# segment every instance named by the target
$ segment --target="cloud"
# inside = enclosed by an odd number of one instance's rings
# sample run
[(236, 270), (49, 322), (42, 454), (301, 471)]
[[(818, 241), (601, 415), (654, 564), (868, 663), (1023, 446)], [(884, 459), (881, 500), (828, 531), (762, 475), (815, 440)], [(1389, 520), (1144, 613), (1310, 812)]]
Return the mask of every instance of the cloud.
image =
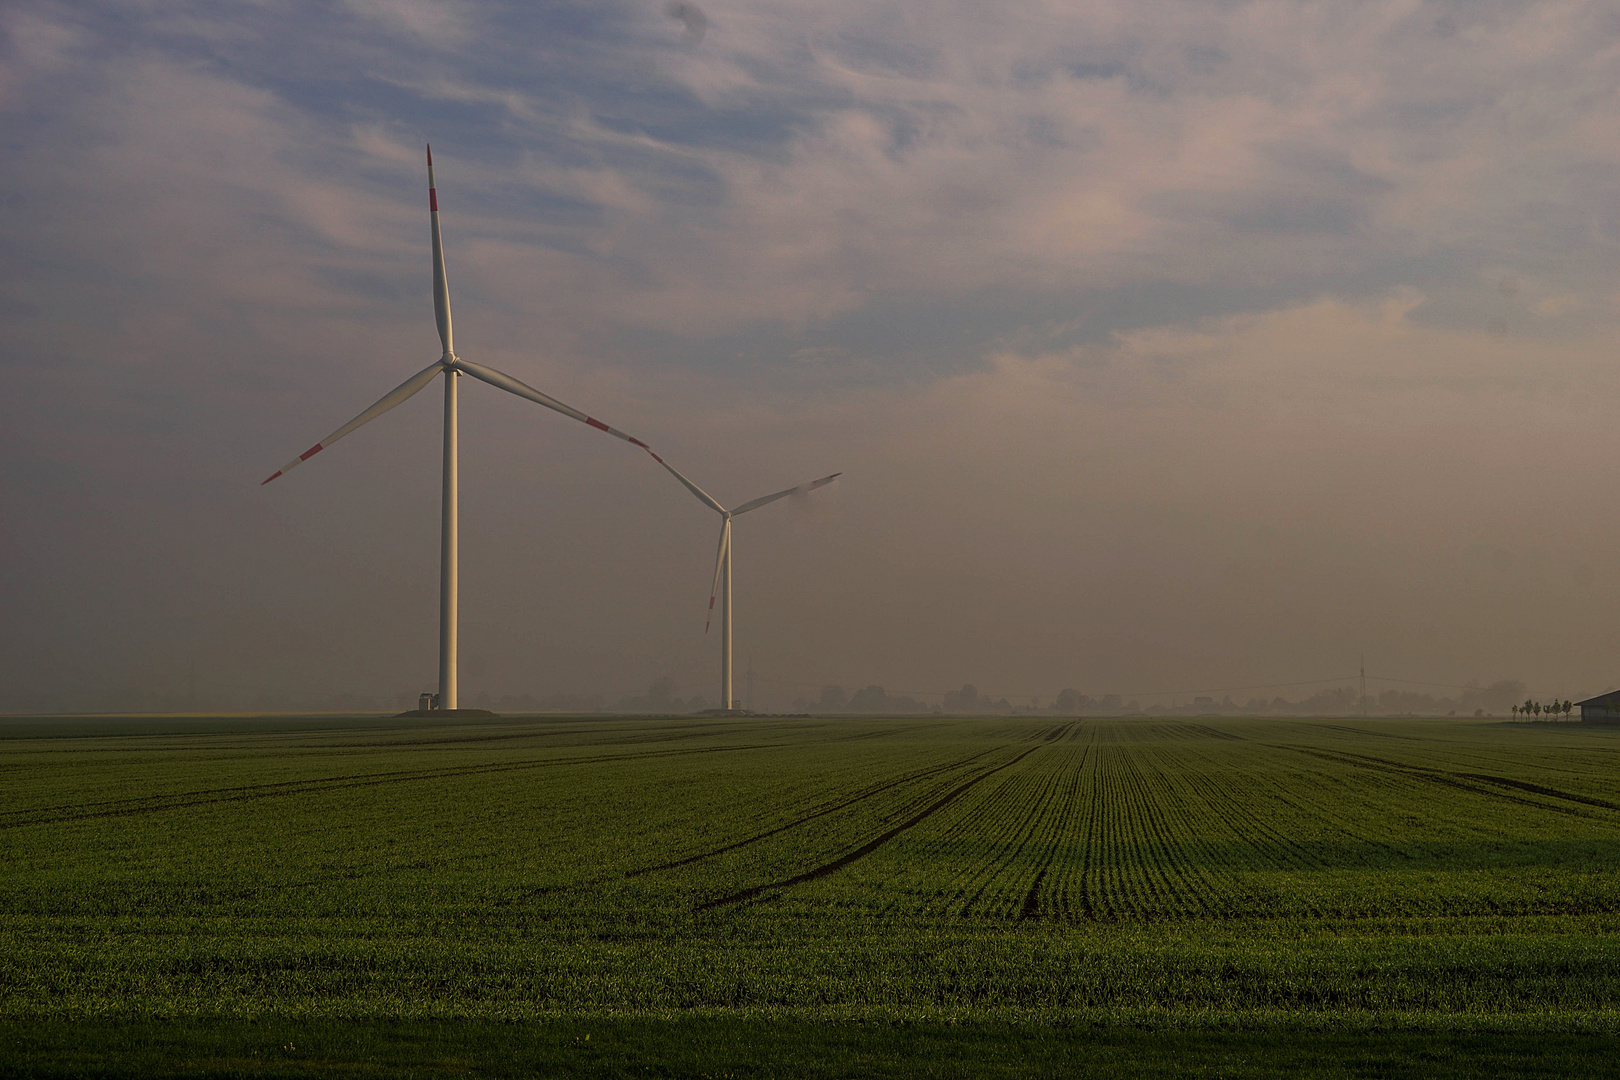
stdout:
[(707, 30), (708, 22), (704, 12), (695, 4), (679, 0), (666, 4), (665, 11), (670, 18), (683, 24), (685, 38), (688, 44), (694, 46), (701, 43)]
[[(613, 310), (597, 316), (703, 336), (762, 319), (796, 323), (839, 316), (897, 292), (1002, 289), (1055, 293), (1156, 282), (1278, 290), (1306, 280), (1333, 289), (1400, 259), (1452, 274), (1445, 259), (1541, 249), (1549, 214), (1570, 229), (1602, 210), (1609, 186), (1576, 180), (1613, 158), (1600, 138), (1620, 117), (1606, 83), (1612, 64), (1590, 34), (1602, 8), (1577, 4), (1550, 20), (1542, 8), (1481, 18), (1454, 13), (1444, 34), (1428, 9), (1392, 4), (1312, 8), (1274, 2), (1226, 9), (1165, 5), (1022, 11), (995, 17), (956, 7), (894, 24), (871, 12), (781, 5), (725, 11), (737, 30), (701, 60), (671, 57), (662, 71), (697, 103), (666, 103), (637, 120), (610, 107), (575, 128), (576, 145), (595, 157), (584, 189), (566, 174), (550, 182), (602, 211), (591, 224), (592, 278), (606, 273)], [(597, 313), (587, 296), (572, 295), (569, 308)], [(754, 139), (725, 135), (755, 127)]]
[(473, 36), (470, 24), (474, 21), (464, 5), (443, 0), (344, 0), (345, 7), (367, 22), (401, 32), (415, 39), (440, 46), (465, 46)]
[[(446, 148), (447, 188), (461, 184), (460, 227), (480, 203), (494, 213), (479, 230), (511, 232), (549, 324), (561, 314), (602, 334), (633, 325), (700, 339), (771, 320), (793, 326), (842, 317), (900, 295), (1019, 291), (1061, 298), (1096, 289), (1163, 284), (1270, 292), (1245, 302), (1298, 299), (1287, 290), (1344, 290), (1399, 261), (1456, 277), (1458, 259), (1497, 263), (1507, 249), (1523, 258), (1604, 222), (1615, 191), (1593, 170), (1611, 165), (1620, 112), (1609, 81), (1615, 61), (1600, 46), (1601, 4), (1480, 11), (1396, 3), (1315, 6), (1270, 2), (1216, 9), (1184, 4), (1060, 6), (994, 13), (948, 5), (928, 14), (789, 4), (719, 8), (729, 33), (700, 57), (674, 51), (653, 30), (662, 10), (612, 12), (573, 26), (569, 54), (552, 63), (558, 28), (543, 14), (422, 4), (361, 4), (355, 12), (407, 30), (429, 48), (418, 65), (392, 62), (350, 22), (308, 27), (309, 65), (341, 73), (318, 99), (287, 93), (257, 52), (217, 29), (227, 20), (190, 11), (187, 27), (239, 76), (210, 64), (223, 113), (265, 94), (306, 137), (336, 137), (332, 104), (392, 95), (391, 112), (463, 110), (452, 131), (477, 131), (473, 145)], [(150, 60), (172, 70), (192, 59), (173, 35), (148, 44)], [(373, 115), (351, 126), (374, 133), (399, 125)], [(1549, 281), (1548, 295), (1574, 296), (1568, 281)], [(627, 100), (614, 85), (624, 77), (641, 87)]]

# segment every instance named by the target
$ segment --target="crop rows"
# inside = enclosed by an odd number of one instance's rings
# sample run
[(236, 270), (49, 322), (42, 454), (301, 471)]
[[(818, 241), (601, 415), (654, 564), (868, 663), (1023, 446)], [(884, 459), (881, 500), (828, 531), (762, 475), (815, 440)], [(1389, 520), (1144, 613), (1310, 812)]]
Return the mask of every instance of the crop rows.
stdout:
[(219, 722), (192, 732), (63, 722), (47, 736), (35, 724), (0, 743), (0, 1010), (18, 1015), (177, 1011), (509, 1016), (630, 1009), (732, 1008), (887, 1015), (984, 1014), (1006, 1009), (1335, 1010), (1608, 1015), (1620, 967), (1613, 929), (1620, 920), (1620, 732), (1451, 721), (850, 720), (604, 719), (571, 717), (442, 724), (396, 721)]

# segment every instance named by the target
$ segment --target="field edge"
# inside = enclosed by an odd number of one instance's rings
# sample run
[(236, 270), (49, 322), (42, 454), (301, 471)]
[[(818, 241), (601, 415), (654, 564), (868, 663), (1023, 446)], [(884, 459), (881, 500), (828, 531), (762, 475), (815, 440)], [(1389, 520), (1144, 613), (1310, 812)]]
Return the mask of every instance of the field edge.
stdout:
[(1615, 1034), (1397, 1030), (1317, 1031), (1277, 1026), (1245, 1030), (1146, 1029), (1127, 1025), (974, 1023), (867, 1023), (691, 1016), (678, 1018), (577, 1018), (540, 1022), (173, 1019), (111, 1022), (0, 1020), (0, 1077), (34, 1077), (162, 1075), (180, 1077), (404, 1076), (419, 1077), (504, 1075), (753, 1077), (942, 1076), (1292, 1076), (1355, 1077), (1576, 1076), (1609, 1074), (1620, 1040)]

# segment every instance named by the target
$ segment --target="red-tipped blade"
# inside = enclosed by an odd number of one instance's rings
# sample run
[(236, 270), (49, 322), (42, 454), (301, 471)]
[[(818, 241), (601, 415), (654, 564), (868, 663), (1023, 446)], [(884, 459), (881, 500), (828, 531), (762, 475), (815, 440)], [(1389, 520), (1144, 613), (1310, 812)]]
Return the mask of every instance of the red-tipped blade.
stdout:
[(281, 476), (362, 425), (390, 410), (420, 391), (444, 369), (442, 362), (436, 361), (404, 382), (345, 425), (288, 463), (260, 484), (262, 486)]
[(451, 360), (454, 356), (451, 309), (448, 291), (439, 218), (434, 173), (429, 146), (427, 169), (428, 173), (431, 233), (431, 256), (433, 283), (433, 294), (436, 324), (445, 358)]

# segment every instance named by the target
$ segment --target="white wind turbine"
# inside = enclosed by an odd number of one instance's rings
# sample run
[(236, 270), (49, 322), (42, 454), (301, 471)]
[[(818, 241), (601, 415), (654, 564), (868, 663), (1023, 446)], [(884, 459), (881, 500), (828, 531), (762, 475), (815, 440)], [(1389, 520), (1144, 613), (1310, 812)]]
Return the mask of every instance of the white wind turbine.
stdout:
[(644, 443), (505, 374), (455, 356), (452, 343), (451, 314), (445, 271), (430, 146), (427, 153), (435, 314), (443, 351), (442, 357), (401, 384), (377, 402), (262, 482), (269, 483), (351, 432), (409, 399), (442, 373), (445, 377), (443, 440), (439, 686), (436, 707), (446, 710), (457, 709), (458, 549), (458, 454), (457, 395), (459, 374), (465, 374), (549, 408), (651, 452)]
[(828, 484), (842, 474), (837, 473), (749, 501), (732, 510), (726, 508), (648, 448), (647, 452), (698, 499), (722, 516), (714, 580), (709, 601), (709, 619), (704, 626), (706, 635), (712, 616), (717, 593), (721, 596), (721, 707), (729, 712), (733, 707), (732, 684), (732, 584), (731, 535), (733, 518), (790, 495), (806, 493)]

